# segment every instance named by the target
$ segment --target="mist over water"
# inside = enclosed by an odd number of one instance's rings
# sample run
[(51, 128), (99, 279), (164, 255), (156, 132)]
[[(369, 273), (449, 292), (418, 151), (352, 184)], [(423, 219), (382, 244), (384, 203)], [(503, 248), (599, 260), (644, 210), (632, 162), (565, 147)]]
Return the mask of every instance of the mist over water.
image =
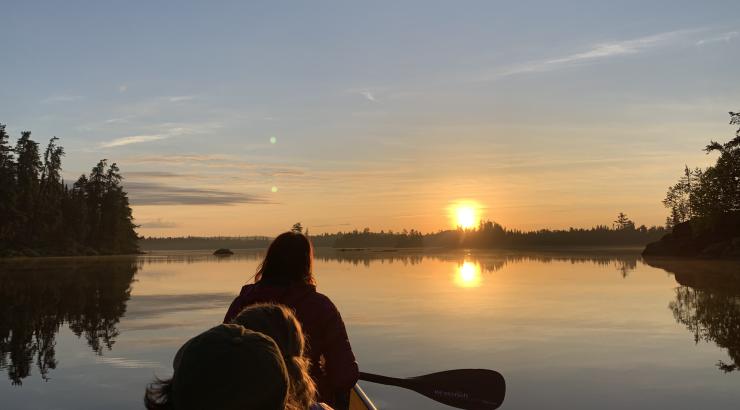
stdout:
[[(740, 398), (737, 367), (740, 357), (740, 280), (731, 273), (740, 271), (735, 262), (708, 262), (642, 261), (637, 251), (527, 252), (462, 251), (433, 253), (416, 251), (340, 251), (319, 249), (315, 266), (319, 291), (329, 295), (342, 312), (361, 370), (404, 377), (457, 368), (489, 368), (501, 372), (507, 380), (507, 397), (503, 408), (673, 408), (733, 408)], [(222, 320), (229, 303), (254, 272), (264, 251), (239, 251), (230, 258), (218, 258), (204, 252), (161, 252), (138, 257), (56, 258), (0, 262), (0, 369), (5, 375), (0, 382), (0, 395), (8, 408), (114, 409), (141, 408), (144, 387), (154, 376), (169, 377), (173, 355), (185, 340)], [(409, 391), (363, 382), (363, 388), (381, 409), (445, 408)]]

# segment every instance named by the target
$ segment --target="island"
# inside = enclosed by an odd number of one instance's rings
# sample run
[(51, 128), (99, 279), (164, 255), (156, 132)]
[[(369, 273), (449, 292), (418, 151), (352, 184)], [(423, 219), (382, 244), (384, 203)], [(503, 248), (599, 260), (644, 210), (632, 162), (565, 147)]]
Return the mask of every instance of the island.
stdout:
[[(663, 202), (670, 211), (666, 226), (672, 227), (672, 231), (664, 236), (659, 241), (647, 244), (642, 256), (651, 257), (693, 257), (717, 259), (722, 258), (740, 258), (740, 128), (735, 131), (735, 137), (724, 144), (712, 141), (703, 149), (707, 154), (720, 153), (715, 164), (704, 169), (698, 168), (690, 169), (686, 165), (683, 175), (676, 184), (670, 187)], [(740, 125), (740, 113), (730, 112), (730, 125)]]

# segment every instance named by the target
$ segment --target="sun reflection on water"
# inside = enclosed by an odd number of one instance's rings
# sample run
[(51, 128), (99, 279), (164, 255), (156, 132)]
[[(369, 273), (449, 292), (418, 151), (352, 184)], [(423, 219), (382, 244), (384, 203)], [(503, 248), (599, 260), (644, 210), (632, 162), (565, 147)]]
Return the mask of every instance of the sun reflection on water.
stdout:
[(455, 277), (455, 282), (457, 286), (466, 288), (477, 287), (481, 285), (481, 266), (471, 261), (465, 261), (460, 265), (458, 265)]

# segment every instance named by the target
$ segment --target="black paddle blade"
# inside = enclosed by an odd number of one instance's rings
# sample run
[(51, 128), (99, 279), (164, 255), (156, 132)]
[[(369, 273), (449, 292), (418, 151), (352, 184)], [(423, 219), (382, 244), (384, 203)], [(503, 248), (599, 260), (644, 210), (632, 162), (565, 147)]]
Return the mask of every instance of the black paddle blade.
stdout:
[(360, 378), (367, 381), (393, 385), (410, 389), (441, 403), (457, 408), (469, 410), (491, 410), (499, 408), (504, 401), (506, 388), (505, 381), (502, 375), (496, 371), (484, 369), (456, 369), (405, 379), (392, 378), (360, 372)]

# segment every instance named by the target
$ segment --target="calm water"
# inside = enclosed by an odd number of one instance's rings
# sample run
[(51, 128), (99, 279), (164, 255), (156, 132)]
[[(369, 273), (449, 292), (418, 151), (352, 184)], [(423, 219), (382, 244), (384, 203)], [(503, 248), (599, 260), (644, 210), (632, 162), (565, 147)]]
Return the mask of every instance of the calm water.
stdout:
[[(656, 268), (643, 262), (636, 253), (530, 253), (462, 252), (432, 254), (389, 252), (362, 253), (328, 252), (319, 257), (315, 266), (320, 291), (330, 296), (343, 314), (361, 369), (393, 376), (413, 376), (446, 369), (480, 367), (498, 370), (507, 379), (508, 391), (504, 409), (737, 408), (740, 397), (740, 371), (733, 371), (740, 362), (740, 264), (661, 261)], [(262, 252), (243, 252), (222, 260), (203, 253), (156, 254), (133, 258), (74, 258), (0, 262), (0, 368), (5, 375), (0, 382), (0, 406), (4, 409), (116, 409), (141, 408), (144, 386), (155, 375), (165, 377), (171, 374), (171, 360), (178, 347), (188, 338), (220, 322), (230, 301), (253, 272)], [(363, 386), (379, 407), (388, 409), (445, 408), (413, 393), (367, 383)]]

